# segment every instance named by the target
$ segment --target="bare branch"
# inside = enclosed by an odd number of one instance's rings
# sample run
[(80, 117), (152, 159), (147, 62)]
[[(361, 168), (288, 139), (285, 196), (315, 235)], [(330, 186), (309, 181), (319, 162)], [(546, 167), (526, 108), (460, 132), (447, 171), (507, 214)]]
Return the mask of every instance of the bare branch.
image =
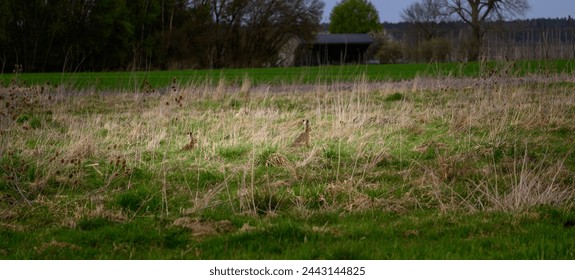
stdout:
[(512, 19), (524, 15), (530, 8), (529, 0), (447, 0), (449, 9), (452, 13), (457, 15), (460, 19), (471, 27), (472, 31), (472, 46), (469, 59), (475, 60), (479, 58), (483, 39), (484, 30), (483, 30), (485, 22), (490, 21), (500, 21)]

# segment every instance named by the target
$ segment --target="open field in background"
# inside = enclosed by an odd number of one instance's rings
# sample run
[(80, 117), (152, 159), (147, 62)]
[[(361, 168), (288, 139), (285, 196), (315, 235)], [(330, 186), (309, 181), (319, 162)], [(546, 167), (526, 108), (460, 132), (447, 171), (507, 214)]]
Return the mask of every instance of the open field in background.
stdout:
[(0, 81), (7, 87), (13, 79), (26, 86), (48, 84), (55, 85), (65, 85), (69, 88), (77, 89), (114, 90), (122, 90), (137, 91), (147, 82), (156, 89), (161, 90), (170, 86), (171, 80), (175, 77), (180, 84), (184, 85), (205, 86), (203, 85), (215, 86), (222, 82), (231, 85), (241, 85), (246, 78), (254, 85), (275, 85), (328, 84), (340, 82), (353, 82), (362, 75), (368, 82), (409, 80), (418, 77), (485, 77), (495, 74), (504, 74), (508, 76), (523, 76), (531, 74), (551, 75), (557, 73), (573, 73), (575, 69), (575, 62), (566, 60), (550, 61), (489, 62), (485, 63), (470, 62), (466, 63), (408, 64), (374, 65), (356, 65), (311, 67), (269, 68), (231, 69), (167, 71), (106, 72), (92, 73), (88, 72), (72, 73), (24, 73), (16, 75), (11, 73), (0, 75)]
[[(138, 84), (134, 90), (102, 91), (95, 87), (11, 86), (0, 89), (2, 112), (0, 119), (0, 258), (161, 259), (175, 258), (204, 259), (575, 259), (575, 169), (575, 80), (571, 62), (569, 70), (542, 71), (522, 76), (512, 63), (497, 65), (481, 75), (451, 75), (432, 77), (425, 75), (379, 81), (361, 72), (338, 81), (310, 76), (316, 80), (275, 83), (253, 74), (237, 74), (237, 82), (230, 83), (213, 76), (214, 84), (182, 80), (170, 73), (167, 84)], [(301, 119), (311, 120), (311, 147), (289, 147), (302, 130)], [(190, 130), (198, 140), (198, 148), (182, 152)]]

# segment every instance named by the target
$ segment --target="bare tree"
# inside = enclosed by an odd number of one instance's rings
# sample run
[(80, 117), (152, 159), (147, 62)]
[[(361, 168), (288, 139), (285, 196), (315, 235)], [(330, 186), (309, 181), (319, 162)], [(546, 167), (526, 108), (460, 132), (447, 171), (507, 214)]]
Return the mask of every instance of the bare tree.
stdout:
[(403, 12), (401, 16), (403, 20), (415, 25), (419, 31), (423, 32), (423, 36), (425, 40), (430, 40), (435, 37), (439, 36), (439, 25), (444, 22), (452, 21), (452, 14), (449, 8), (447, 0), (422, 0), (419, 2), (414, 2), (407, 8)]
[(209, 48), (209, 67), (219, 68), (224, 67), (249, 67), (267, 65), (273, 65), (278, 61), (277, 57), (281, 48), (293, 37), (311, 39), (319, 27), (324, 4), (321, 0), (207, 0), (211, 16), (211, 23), (206, 33), (204, 42)]
[(490, 21), (499, 21), (511, 19), (524, 15), (526, 11), (530, 9), (530, 5), (528, 0), (448, 0), (448, 6), (452, 13), (456, 14), (460, 19), (471, 27), (472, 31), (472, 36), (469, 48), (468, 59), (473, 60), (477, 60), (481, 55), (481, 49), (483, 42), (483, 37), (485, 33), (484, 26), (485, 22)]

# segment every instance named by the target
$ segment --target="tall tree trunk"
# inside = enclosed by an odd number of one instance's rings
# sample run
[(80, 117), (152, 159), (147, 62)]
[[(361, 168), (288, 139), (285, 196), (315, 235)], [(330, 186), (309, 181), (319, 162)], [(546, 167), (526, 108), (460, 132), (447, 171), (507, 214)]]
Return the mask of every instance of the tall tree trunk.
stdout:
[(483, 37), (482, 22), (480, 18), (480, 12), (479, 8), (480, 0), (468, 0), (471, 8), (471, 20), (472, 36), (469, 47), (468, 52), (468, 59), (473, 61), (477, 61), (481, 56), (481, 52), (483, 41)]
[(482, 53), (483, 41), (484, 33), (482, 29), (481, 28), (481, 24), (472, 26), (472, 38), (470, 39), (468, 51), (468, 59), (472, 61), (476, 61), (480, 59), (481, 58), (483, 54)]

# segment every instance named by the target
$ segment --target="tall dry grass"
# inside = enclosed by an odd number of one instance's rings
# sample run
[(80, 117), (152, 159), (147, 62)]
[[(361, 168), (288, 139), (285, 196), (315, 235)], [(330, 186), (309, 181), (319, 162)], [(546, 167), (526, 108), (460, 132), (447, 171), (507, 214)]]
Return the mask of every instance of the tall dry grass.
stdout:
[[(63, 223), (71, 225), (83, 214), (128, 219), (129, 211), (110, 206), (115, 196), (143, 183), (136, 170), (152, 174), (154, 179), (150, 181), (151, 195), (162, 197), (160, 215), (189, 215), (224, 205), (239, 213), (257, 214), (290, 211), (306, 214), (316, 211), (359, 211), (374, 209), (400, 212), (424, 208), (436, 208), (442, 211), (517, 211), (544, 204), (560, 207), (574, 207), (574, 165), (562, 151), (573, 152), (569, 145), (575, 125), (575, 95), (573, 91), (574, 76), (560, 74), (555, 76), (464, 78), (417, 78), (410, 81), (373, 83), (360, 76), (355, 82), (311, 85), (253, 85), (246, 76), (239, 87), (220, 80), (215, 87), (209, 84), (184, 84), (174, 81), (171, 89), (139, 89), (135, 92), (96, 92), (92, 90), (73, 92), (64, 88), (40, 90), (16, 87), (0, 89), (6, 110), (2, 114), (0, 157), (4, 158), (2, 194), (13, 196), (15, 202), (2, 204), (3, 209), (23, 208), (47, 203), (57, 212), (73, 204)], [(312, 127), (310, 148), (289, 148), (290, 144), (301, 131), (301, 121), (309, 118)], [(198, 139), (197, 149), (187, 153), (179, 152), (186, 143), (188, 130)], [(206, 183), (199, 177), (210, 172), (220, 174), (220, 179)], [(24, 115), (38, 119), (35, 129)]]

